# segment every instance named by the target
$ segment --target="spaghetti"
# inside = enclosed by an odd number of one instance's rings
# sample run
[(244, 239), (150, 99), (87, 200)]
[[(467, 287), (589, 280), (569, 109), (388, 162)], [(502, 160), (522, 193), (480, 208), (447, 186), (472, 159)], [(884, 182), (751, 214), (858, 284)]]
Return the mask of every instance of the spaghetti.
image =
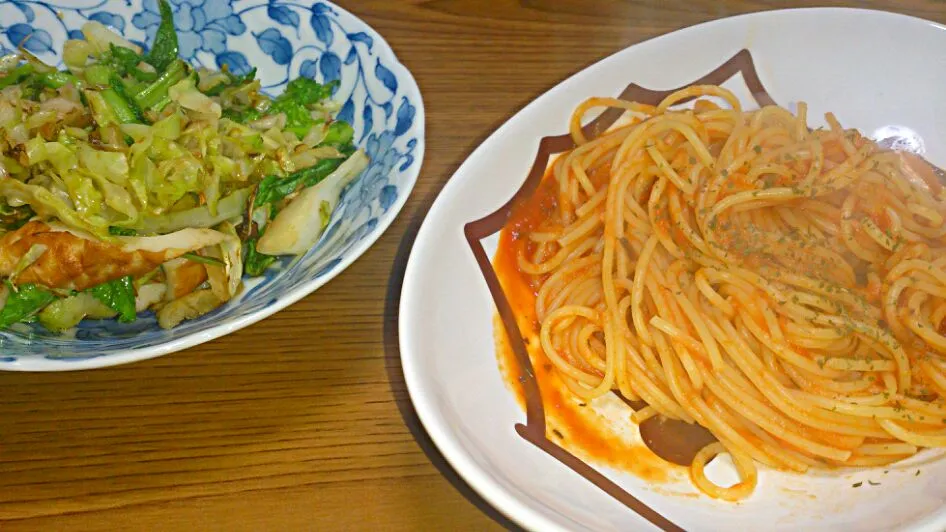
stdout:
[[(553, 189), (540, 221), (513, 233), (519, 270), (536, 290), (535, 311), (542, 350), (567, 388), (585, 401), (613, 392), (648, 405), (633, 415), (635, 423), (656, 415), (704, 426), (719, 440), (699, 452), (690, 469), (695, 486), (709, 495), (728, 500), (745, 499), (756, 485), (756, 464), (802, 473), (812, 467), (878, 466), (906, 458), (927, 447), (946, 447), (946, 195), (934, 169), (916, 156), (887, 150), (826, 114), (827, 129), (809, 129), (804, 103), (795, 114), (774, 105), (746, 112), (732, 93), (718, 86), (693, 86), (672, 94), (655, 107), (611, 98), (590, 98), (573, 112), (570, 131), (578, 147), (557, 158), (543, 186)], [(592, 140), (584, 137), (580, 122), (589, 109), (619, 107), (630, 120)], [(725, 488), (706, 479), (704, 465), (723, 451), (732, 455), (742, 481)], [(680, 105), (696, 98), (690, 109)]]

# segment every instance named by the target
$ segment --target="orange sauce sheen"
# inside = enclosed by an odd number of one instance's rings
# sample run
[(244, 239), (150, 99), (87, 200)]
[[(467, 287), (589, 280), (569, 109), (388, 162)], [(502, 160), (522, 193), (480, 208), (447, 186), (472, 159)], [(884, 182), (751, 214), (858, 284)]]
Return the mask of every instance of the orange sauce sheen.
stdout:
[[(547, 174), (533, 195), (513, 208), (510, 217), (501, 233), (497, 252), (493, 260), (493, 266), (510, 306), (518, 321), (519, 331), (528, 350), (545, 409), (549, 439), (584, 459), (616, 468), (654, 482), (667, 482), (673, 471), (686, 475), (683, 467), (662, 460), (643, 444), (629, 441), (610, 428), (614, 420), (608, 420), (568, 390), (558, 376), (552, 364), (542, 350), (539, 339), (539, 323), (535, 313), (536, 297), (541, 282), (519, 270), (517, 256), (530, 250), (525, 234), (537, 228), (547, 220), (558, 205), (558, 183)], [(497, 316), (495, 322), (497, 357), (508, 387), (512, 390), (518, 403), (525, 409), (525, 399), (516, 356), (508, 341), (502, 322)], [(588, 177), (593, 180), (607, 179), (607, 171), (594, 171)], [(628, 416), (627, 420), (617, 420), (618, 423), (632, 423)]]

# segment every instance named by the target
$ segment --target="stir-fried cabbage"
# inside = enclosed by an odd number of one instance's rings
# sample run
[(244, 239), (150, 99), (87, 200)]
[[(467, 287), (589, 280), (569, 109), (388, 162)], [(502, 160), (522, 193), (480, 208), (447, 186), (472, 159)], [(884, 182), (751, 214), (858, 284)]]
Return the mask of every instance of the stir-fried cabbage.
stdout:
[[(318, 240), (342, 190), (368, 163), (365, 155), (354, 147), (352, 126), (333, 118), (340, 105), (331, 98), (337, 83), (321, 84), (305, 77), (291, 81), (282, 95), (273, 98), (261, 92), (254, 70), (239, 74), (193, 67), (180, 59), (170, 4), (159, 1), (162, 21), (147, 52), (94, 20), (82, 27), (83, 39), (69, 39), (63, 48), (64, 71), (45, 65), (23, 49), (0, 59), (0, 259), (0, 264), (17, 264), (10, 272), (0, 267), (0, 313), (7, 322), (37, 317), (52, 330), (65, 330), (87, 317), (133, 319), (136, 311), (157, 310), (161, 326), (169, 327), (207, 312), (239, 294), (242, 275), (261, 275), (278, 255), (304, 253)], [(29, 269), (48, 265), (48, 260), (38, 261), (47, 245), (29, 244), (35, 233), (17, 233), (32, 219), (100, 243), (102, 259), (87, 267), (103, 269), (111, 285), (70, 292), (73, 283), (32, 284), (20, 294), (17, 278), (44, 279)], [(133, 278), (158, 257), (174, 259), (141, 278)]]
[(353, 155), (322, 181), (305, 189), (278, 213), (258, 242), (257, 251), (271, 255), (292, 255), (304, 253), (315, 244), (328, 224), (329, 217), (336, 205), (342, 189), (368, 165), (367, 157), (359, 152)]
[(82, 320), (86, 318), (100, 319), (111, 318), (119, 313), (102, 303), (90, 293), (80, 293), (75, 295), (56, 300), (45, 307), (38, 315), (39, 321), (47, 328), (54, 331), (62, 331), (74, 327)]

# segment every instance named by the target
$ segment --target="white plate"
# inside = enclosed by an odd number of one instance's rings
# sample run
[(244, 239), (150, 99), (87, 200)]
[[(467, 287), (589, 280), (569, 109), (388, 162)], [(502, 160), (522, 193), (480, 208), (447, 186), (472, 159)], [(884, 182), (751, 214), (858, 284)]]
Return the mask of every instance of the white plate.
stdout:
[[(653, 89), (668, 89), (688, 84), (720, 66), (744, 48), (751, 52), (759, 78), (778, 104), (789, 106), (800, 100), (808, 101), (810, 118), (832, 110), (843, 123), (876, 137), (885, 137), (893, 125), (923, 141), (925, 157), (942, 167), (946, 160), (946, 28), (919, 19), (875, 11), (840, 9), (810, 9), (767, 12), (709, 22), (636, 45), (581, 71), (530, 104), (487, 139), (456, 172), (431, 209), (419, 233), (406, 269), (400, 309), (400, 347), (406, 382), (422, 423), (450, 463), (488, 501), (523, 526), (540, 530), (608, 530), (653, 529), (655, 525), (519, 436), (514, 425), (525, 422), (525, 415), (504, 382), (496, 360), (493, 329), (494, 303), (464, 233), (465, 225), (498, 210), (521, 188), (543, 138), (567, 132), (567, 121), (574, 106), (587, 97), (617, 95), (631, 82)], [(946, 530), (946, 462), (931, 452), (884, 470), (857, 470), (799, 475), (762, 470), (755, 494), (738, 504), (717, 501), (696, 493), (685, 477), (655, 485), (629, 473), (595, 466), (606, 478), (685, 530), (777, 529), (782, 530)], [(749, 103), (751, 99), (740, 74), (725, 83)], [(482, 241), (489, 256), (495, 251), (495, 238)]]

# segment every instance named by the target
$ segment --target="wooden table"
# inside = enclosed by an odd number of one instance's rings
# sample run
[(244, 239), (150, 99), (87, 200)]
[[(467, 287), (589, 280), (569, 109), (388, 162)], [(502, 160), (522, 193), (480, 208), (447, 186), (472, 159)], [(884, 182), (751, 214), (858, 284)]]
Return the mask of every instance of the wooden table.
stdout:
[[(403, 213), (377, 244), (343, 274), (300, 303), (254, 326), (209, 344), (143, 363), (80, 373), (38, 374), (0, 374), (0, 530), (231, 530), (481, 530), (513, 526), (479, 497), (451, 470), (421, 428), (410, 404), (400, 368), (396, 329), (400, 281), (411, 244), (425, 212), (445, 182), (473, 148), (523, 105), (574, 72), (633, 43), (686, 26), (738, 13), (808, 4), (770, 0), (711, 1), (533, 0), (353, 0), (339, 2), (383, 34), (418, 80), (425, 99), (428, 119), (427, 155), (419, 181)], [(946, 5), (936, 0), (837, 2), (831, 4), (893, 9), (945, 23)]]

